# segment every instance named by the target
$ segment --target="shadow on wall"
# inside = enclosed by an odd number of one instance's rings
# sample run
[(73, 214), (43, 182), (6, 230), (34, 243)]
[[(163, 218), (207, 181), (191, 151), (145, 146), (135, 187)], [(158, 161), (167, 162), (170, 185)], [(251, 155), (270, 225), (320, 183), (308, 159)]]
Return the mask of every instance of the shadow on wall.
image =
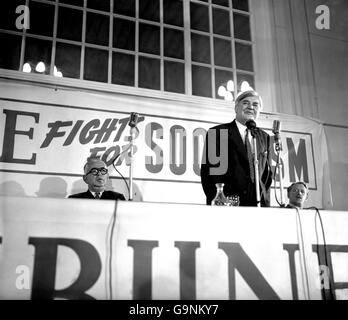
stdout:
[(78, 193), (84, 192), (88, 189), (87, 184), (82, 180), (84, 179), (80, 179), (73, 182), (71, 192), (69, 195), (75, 194)]
[[(129, 198), (129, 192), (127, 187), (125, 181), (117, 179), (112, 179), (112, 185), (109, 189), (123, 194), (127, 201)], [(140, 189), (133, 179), (133, 201), (139, 201), (137, 202), (143, 201), (143, 198)], [(129, 183), (128, 179), (127, 178), (127, 183)]]
[[(133, 201), (143, 201), (143, 198), (139, 188), (137, 184), (133, 182)], [(126, 194), (128, 195), (128, 190)]]
[(333, 199), (333, 210), (348, 210), (348, 199), (347, 195), (348, 185), (348, 180), (342, 177), (348, 172), (348, 163), (341, 163), (335, 162), (330, 166), (331, 180), (332, 191)]
[(18, 182), (14, 181), (7, 181), (5, 182), (0, 184), (0, 195), (3, 196), (27, 196), (23, 187)]
[(49, 177), (42, 180), (41, 180), (39, 189), (36, 193), (37, 196), (40, 197), (63, 198), (67, 197), (67, 183), (64, 179), (56, 177)]

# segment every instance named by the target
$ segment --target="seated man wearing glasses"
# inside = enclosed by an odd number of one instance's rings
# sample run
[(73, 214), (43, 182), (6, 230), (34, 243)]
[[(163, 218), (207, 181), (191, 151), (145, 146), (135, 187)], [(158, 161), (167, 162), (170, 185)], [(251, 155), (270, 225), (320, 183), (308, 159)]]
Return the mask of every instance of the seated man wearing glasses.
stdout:
[(125, 200), (125, 198), (122, 194), (112, 191), (106, 191), (105, 188), (109, 178), (107, 166), (106, 166), (105, 162), (100, 159), (96, 158), (88, 158), (86, 163), (84, 167), (84, 174), (83, 178), (84, 182), (88, 185), (88, 191), (80, 193), (71, 195), (67, 198), (78, 198), (93, 199), (116, 200)]

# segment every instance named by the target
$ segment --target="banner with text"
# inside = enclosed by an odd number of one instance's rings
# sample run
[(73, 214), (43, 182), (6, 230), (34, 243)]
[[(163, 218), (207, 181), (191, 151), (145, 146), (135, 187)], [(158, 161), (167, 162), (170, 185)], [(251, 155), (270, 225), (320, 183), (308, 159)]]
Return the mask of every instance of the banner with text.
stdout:
[[(87, 157), (94, 156), (102, 158), (112, 170), (111, 177), (117, 179), (121, 176), (112, 167), (113, 161), (122, 176), (128, 177), (130, 161), (129, 156), (130, 131), (128, 126), (130, 111), (140, 112), (134, 143), (134, 180), (142, 194), (142, 200), (155, 201), (157, 196), (151, 189), (158, 189), (158, 183), (165, 183), (167, 201), (176, 202), (205, 203), (204, 193), (200, 186), (200, 168), (203, 144), (207, 130), (222, 121), (213, 121), (217, 118), (213, 111), (203, 110), (201, 117), (191, 115), (189, 107), (177, 107), (153, 98), (150, 103), (130, 96), (126, 102), (121, 98), (77, 92), (61, 92), (59, 98), (47, 88), (35, 88), (39, 93), (33, 97), (23, 89), (12, 93), (17, 97), (12, 99), (11, 89), (3, 98), (4, 92), (0, 92), (0, 171), (9, 174), (8, 180), (18, 175), (28, 174), (67, 177), (76, 177), (82, 174), (82, 167)], [(272, 120), (280, 120), (282, 124), (281, 136), (283, 149), (281, 155), (283, 166), (283, 186), (286, 187), (293, 182), (301, 180), (307, 183), (311, 191), (308, 204), (320, 207), (329, 207), (331, 199), (330, 183), (327, 172), (328, 160), (326, 140), (323, 126), (314, 121), (294, 116), (274, 114), (262, 114), (257, 124), (272, 136)], [(223, 108), (216, 113), (228, 122), (233, 120), (235, 111)], [(273, 148), (272, 159), (273, 168), (276, 161), (276, 155)], [(30, 193), (30, 187), (24, 184), (23, 188)], [(272, 190), (272, 204), (276, 205), (275, 199)], [(48, 102), (39, 100), (46, 95)], [(172, 109), (172, 115), (167, 113), (168, 108)], [(196, 192), (190, 193), (190, 187)], [(90, 97), (88, 103), (83, 102)]]
[(213, 207), (197, 205), (101, 201), (74, 199), (44, 199), (36, 198), (0, 197), (2, 208), (0, 216), (0, 299), (211, 299), (346, 299), (348, 256), (348, 216), (346, 212), (324, 211), (319, 214), (311, 210), (297, 211), (293, 209), (233, 207)]

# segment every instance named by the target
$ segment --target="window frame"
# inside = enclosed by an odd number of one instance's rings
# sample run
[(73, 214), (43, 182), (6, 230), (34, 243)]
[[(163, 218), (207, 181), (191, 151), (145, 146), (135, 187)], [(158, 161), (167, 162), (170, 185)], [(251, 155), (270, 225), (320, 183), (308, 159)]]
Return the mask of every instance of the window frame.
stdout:
[[(79, 79), (71, 78), (58, 78), (53, 76), (54, 62), (50, 67), (50, 75), (29, 74), (19, 71), (4, 69), (0, 69), (0, 78), (28, 81), (39, 84), (50, 85), (65, 88), (74, 88), (143, 96), (209, 105), (213, 104), (231, 105), (231, 102), (227, 102), (216, 97), (215, 78), (215, 69), (233, 71), (233, 80), (237, 80), (237, 72), (253, 76), (256, 83), (256, 70), (254, 50), (252, 8), (249, 1), (249, 12), (232, 9), (232, 0), (229, 0), (230, 7), (228, 8), (230, 25), (230, 35), (232, 58), (232, 69), (220, 66), (215, 66), (213, 44), (215, 38), (228, 39), (228, 37), (213, 33), (213, 8), (221, 8), (221, 6), (213, 4), (211, 0), (204, 2), (197, 0), (183, 0), (183, 27), (165, 24), (163, 20), (163, 1), (160, 1), (160, 21), (156, 22), (139, 19), (139, 1), (135, 0), (136, 8), (134, 18), (113, 13), (113, 1), (110, 2), (110, 12), (106, 12), (87, 8), (85, 0), (83, 8), (68, 4), (44, 0), (34, 0), (35, 2), (48, 3), (55, 7), (53, 30), (53, 37), (49, 37), (37, 35), (28, 35), (26, 30), (20, 31), (1, 30), (0, 32), (22, 36), (22, 45), (20, 55), (20, 63), (19, 70), (23, 69), (25, 41), (29, 37), (52, 41), (51, 61), (55, 61), (58, 23), (58, 6), (80, 10), (83, 12), (82, 37), (81, 42), (58, 38), (58, 42), (81, 46), (80, 73)], [(191, 60), (191, 48), (190, 1), (208, 6), (209, 14), (209, 33), (211, 57), (211, 64), (201, 64), (210, 68), (211, 78), (212, 97), (197, 96), (192, 94), (192, 65), (201, 65)], [(88, 80), (83, 80), (85, 47), (108, 50), (108, 83)], [(135, 73), (134, 86), (126, 86), (112, 83), (112, 56), (114, 52), (134, 54), (135, 58)], [(87, 12), (101, 14), (109, 16), (109, 46), (101, 46), (85, 42)], [(153, 57), (160, 60), (160, 90), (138, 88), (139, 76), (138, 71), (139, 67), (138, 56)], [(113, 48), (113, 18), (128, 19), (135, 22), (135, 51)], [(164, 61), (183, 62), (185, 73), (185, 93), (177, 93), (164, 91)], [(139, 23), (153, 24), (160, 27), (160, 56), (139, 52)], [(183, 31), (184, 43), (184, 60), (164, 56), (164, 28), (168, 28)], [(236, 68), (235, 42), (246, 43), (251, 46), (252, 54), (253, 71), (240, 70)], [(249, 16), (251, 42), (234, 38), (233, 13), (239, 13)], [(238, 81), (234, 81), (236, 93)], [(28, 6), (29, 0), (25, 0)], [(199, 30), (193, 32), (199, 34)]]

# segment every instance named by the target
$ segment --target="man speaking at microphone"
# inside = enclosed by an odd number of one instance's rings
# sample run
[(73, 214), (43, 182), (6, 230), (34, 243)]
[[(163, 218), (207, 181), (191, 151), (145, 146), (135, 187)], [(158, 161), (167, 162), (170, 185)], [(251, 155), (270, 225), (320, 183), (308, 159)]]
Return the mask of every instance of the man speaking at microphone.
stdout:
[[(231, 122), (219, 125), (209, 129), (205, 141), (201, 169), (201, 180), (203, 189), (206, 196), (207, 204), (211, 204), (216, 194), (216, 183), (224, 183), (224, 193), (226, 196), (233, 195), (239, 195), (240, 206), (257, 206), (257, 201), (255, 184), (257, 183), (255, 173), (253, 158), (254, 149), (252, 135), (255, 135), (258, 161), (259, 175), (260, 196), (261, 206), (270, 206), (270, 188), (272, 181), (272, 173), (270, 165), (270, 136), (265, 132), (259, 128), (255, 127), (255, 122), (259, 116), (262, 106), (262, 99), (256, 91), (251, 90), (240, 93), (237, 97), (235, 103), (235, 108), (236, 118)], [(247, 129), (246, 123), (249, 127), (252, 122), (255, 128)]]

